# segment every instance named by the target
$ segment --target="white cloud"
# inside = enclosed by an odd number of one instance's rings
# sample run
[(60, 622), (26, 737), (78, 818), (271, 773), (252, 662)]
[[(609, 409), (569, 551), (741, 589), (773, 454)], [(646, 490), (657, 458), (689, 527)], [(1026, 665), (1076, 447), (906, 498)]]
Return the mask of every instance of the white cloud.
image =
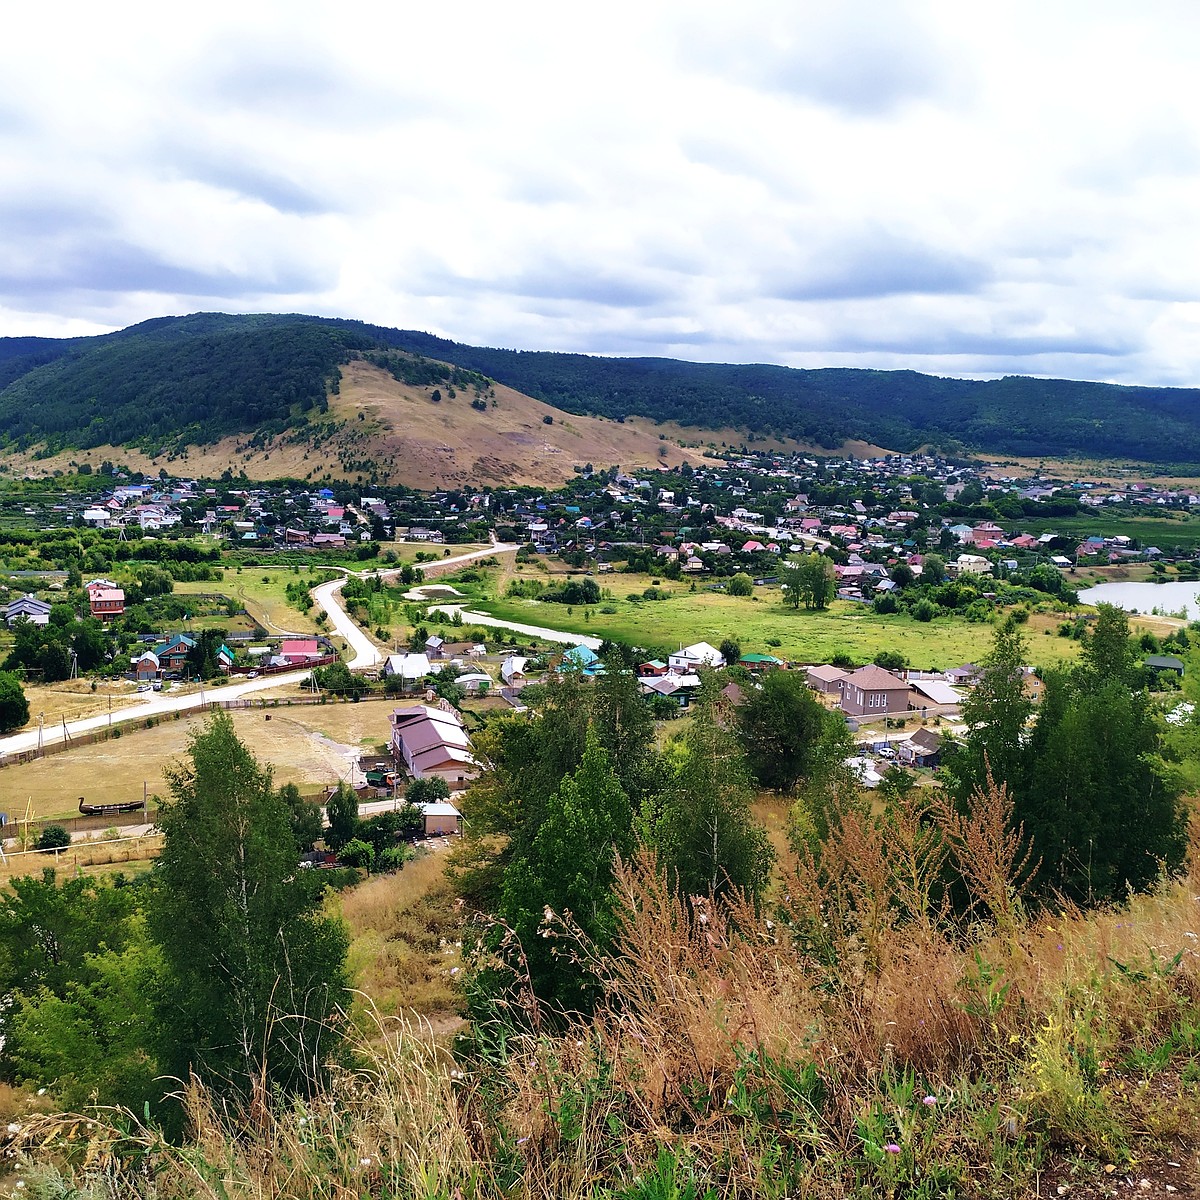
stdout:
[(1198, 369), (1200, 118), (1192, 98), (1200, 12), (1184, 2), (1020, 1), (999, 10), (941, 0), (617, 2), (594, 10), (549, 3), (334, 7), (310, 3), (212, 4), (185, 11), (147, 4), (15, 10), (0, 50), (0, 335), (110, 328), (164, 313), (211, 309), (327, 312), (495, 345), (814, 365), (904, 366), (956, 375), (1025, 371), (1134, 382), (1193, 383)]

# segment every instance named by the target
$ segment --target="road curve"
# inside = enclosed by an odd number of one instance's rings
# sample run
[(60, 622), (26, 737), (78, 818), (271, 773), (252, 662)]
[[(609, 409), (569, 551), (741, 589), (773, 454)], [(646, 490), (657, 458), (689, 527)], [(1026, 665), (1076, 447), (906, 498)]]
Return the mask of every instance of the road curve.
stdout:
[[(237, 699), (256, 692), (305, 681), (311, 672), (303, 669), (220, 686), (208, 687), (184, 694), (154, 692), (142, 703), (89, 717), (67, 722), (66, 729), (70, 736), (177, 712), (187, 712), (198, 708), (205, 703)], [(336, 631), (343, 636), (356, 655), (348, 664), (352, 669), (366, 669), (382, 661), (383, 656), (367, 635), (356, 626), (340, 603), (339, 593), (345, 578), (320, 585), (312, 591), (315, 600), (327, 614)], [(0, 764), (8, 756), (38, 748), (38, 730), (29, 729), (0, 738)], [(517, 548), (513, 545), (498, 543), (486, 549), (440, 560), (444, 565), (456, 564)], [(64, 738), (63, 724), (59, 723), (44, 727), (42, 745), (59, 744)], [(402, 568), (378, 572), (385, 577), (398, 573)], [(362, 572), (366, 577), (377, 572)]]
[(466, 610), (462, 604), (431, 605), (429, 611), (439, 611), (452, 615), (457, 612), (461, 614), (464, 624), (468, 624), (506, 629), (546, 641), (562, 644), (586, 646), (594, 651), (599, 651), (603, 641), (597, 637), (498, 619), (486, 614)]
[[(384, 654), (366, 632), (355, 623), (342, 605), (340, 593), (347, 579), (343, 578), (320, 584), (310, 592), (314, 601), (327, 616), (334, 632), (342, 637), (353, 652), (353, 657), (346, 663), (351, 670), (370, 670), (384, 661)], [(517, 549), (516, 544), (496, 543), (486, 548), (434, 561), (441, 567), (452, 567), (495, 554)], [(353, 573), (360, 578), (389, 578), (397, 575), (405, 568), (401, 567)]]

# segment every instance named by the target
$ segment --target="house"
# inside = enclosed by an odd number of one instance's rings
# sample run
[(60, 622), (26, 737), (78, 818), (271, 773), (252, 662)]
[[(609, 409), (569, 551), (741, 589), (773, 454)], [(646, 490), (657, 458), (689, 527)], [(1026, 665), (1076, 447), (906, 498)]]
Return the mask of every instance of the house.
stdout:
[(495, 682), (492, 677), (485, 672), (479, 671), (470, 671), (456, 676), (453, 682), (464, 689), (467, 693), (485, 694), (495, 686)]
[(428, 637), (425, 646), (425, 652), (428, 657), (433, 658), (439, 658), (443, 656), (445, 643), (445, 639), (440, 636), (435, 634)]
[(48, 602), (43, 601), (30, 594), (26, 594), (10, 602), (5, 608), (5, 622), (10, 627), (23, 618), (33, 625), (44, 626), (48, 625), (51, 606)]
[(720, 651), (706, 642), (701, 642), (687, 647), (682, 647), (679, 651), (669, 655), (668, 666), (673, 671), (690, 672), (701, 666), (717, 668), (725, 666), (725, 660)]
[(841, 709), (845, 714), (857, 716), (871, 716), (907, 712), (909, 708), (909, 684), (894, 674), (874, 664), (869, 664), (847, 675), (842, 682)]
[(431, 673), (432, 667), (426, 654), (422, 653), (389, 654), (382, 670), (384, 677), (399, 677), (406, 683), (411, 683), (422, 679)]
[(313, 638), (304, 638), (284, 639), (281, 643), (277, 657), (292, 665), (303, 665), (307, 663), (324, 657), (324, 653), (315, 637)]
[(922, 728), (917, 730), (907, 739), (896, 745), (898, 761), (906, 765), (917, 767), (935, 767), (940, 764), (941, 734), (931, 729)]
[(391, 743), (393, 756), (413, 778), (439, 777), (453, 787), (464, 785), (479, 773), (471, 752), (470, 739), (455, 712), (423, 705), (411, 705), (395, 709), (391, 715), (392, 736)]
[(103, 621), (112, 620), (123, 615), (125, 610), (125, 594), (122, 588), (113, 586), (109, 587), (88, 587), (90, 615)]
[(829, 665), (818, 665), (806, 669), (806, 683), (811, 689), (825, 694), (836, 695), (840, 694), (843, 681), (849, 673), (841, 668)]
[(652, 660), (639, 664), (637, 672), (640, 677), (660, 677), (666, 675), (669, 669), (666, 663), (659, 660)]
[(693, 695), (697, 694), (701, 686), (700, 676), (693, 674), (671, 674), (661, 677), (649, 677), (639, 680), (640, 691), (646, 696), (660, 696), (673, 699), (682, 707), (687, 707)]
[(526, 668), (529, 661), (527, 657), (511, 655), (501, 664), (501, 677), (504, 684), (510, 687), (520, 686), (527, 682)]
[(772, 655), (756, 653), (743, 654), (739, 661), (740, 665), (744, 666), (752, 672), (759, 672), (784, 668), (788, 665), (782, 660)]
[(574, 670), (589, 678), (604, 672), (604, 666), (597, 654), (588, 647), (581, 644), (569, 648), (564, 653), (560, 671), (567, 670)]
[(159, 678), (161, 673), (160, 661), (153, 651), (147, 650), (133, 664), (133, 671), (135, 678), (139, 683)]
[(159, 663), (159, 669), (163, 672), (179, 672), (185, 669), (188, 654), (196, 645), (195, 640), (187, 635), (174, 634), (165, 642), (154, 646), (152, 653)]

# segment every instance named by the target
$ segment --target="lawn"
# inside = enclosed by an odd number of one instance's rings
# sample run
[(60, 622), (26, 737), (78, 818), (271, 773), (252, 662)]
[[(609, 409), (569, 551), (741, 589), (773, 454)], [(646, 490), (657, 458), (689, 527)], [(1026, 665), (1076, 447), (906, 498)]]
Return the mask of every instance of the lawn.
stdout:
[(302, 613), (288, 601), (285, 589), (289, 583), (300, 581), (311, 587), (327, 576), (287, 567), (246, 567), (240, 571), (226, 568), (224, 581), (177, 582), (174, 589), (175, 595), (217, 594), (229, 596), (241, 602), (252, 619), (271, 633), (314, 633), (317, 628), (312, 613)]
[[(751, 599), (709, 591), (703, 583), (692, 593), (687, 582), (662, 582), (669, 599), (637, 602), (626, 598), (652, 584), (649, 576), (609, 575), (599, 581), (613, 596), (588, 609), (514, 598), (472, 600), (470, 605), (498, 618), (599, 637), (610, 637), (639, 646), (666, 649), (703, 640), (716, 645), (726, 638), (736, 638), (744, 652), (768, 652), (796, 662), (826, 662), (841, 653), (860, 663), (871, 660), (880, 651), (899, 651), (917, 669), (945, 669), (979, 659), (991, 646), (993, 627), (944, 616), (924, 624), (906, 615), (879, 615), (867, 606), (839, 600), (822, 613), (784, 608), (777, 587), (756, 588)], [(1029, 621), (1030, 660), (1035, 665), (1048, 665), (1076, 656), (1077, 642), (1043, 634), (1055, 631), (1059, 620), (1036, 613)]]

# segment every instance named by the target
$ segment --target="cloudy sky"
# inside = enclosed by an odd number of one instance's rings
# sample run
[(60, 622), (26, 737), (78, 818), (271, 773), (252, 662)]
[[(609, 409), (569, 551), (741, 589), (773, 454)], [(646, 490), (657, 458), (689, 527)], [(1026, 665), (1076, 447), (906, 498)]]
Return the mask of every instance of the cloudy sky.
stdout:
[(10, 7), (0, 48), (0, 335), (100, 332), (158, 315), (199, 311), (293, 311), (350, 317), (496, 346), (812, 366), (905, 367), (951, 375), (1036, 374), (1156, 384), (1200, 385), (1200, 7), (1191, 0), (1013, 0), (1002, 6), (947, 0), (711, 0), (568, 3), (270, 3), (248, 0), (176, 6), (118, 3)]

